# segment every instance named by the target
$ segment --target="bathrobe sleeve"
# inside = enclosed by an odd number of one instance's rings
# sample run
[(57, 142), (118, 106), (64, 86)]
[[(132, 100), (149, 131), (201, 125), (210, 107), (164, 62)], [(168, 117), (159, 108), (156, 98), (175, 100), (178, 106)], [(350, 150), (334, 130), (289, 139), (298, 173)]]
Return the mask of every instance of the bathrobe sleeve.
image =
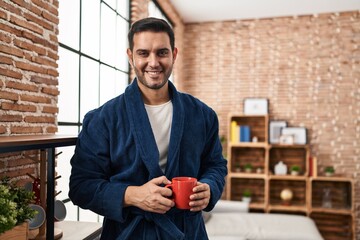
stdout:
[(208, 109), (208, 111), (205, 111), (206, 115), (205, 119), (206, 123), (206, 140), (205, 144), (201, 158), (202, 162), (200, 170), (200, 174), (199, 181), (203, 183), (207, 183), (210, 187), (211, 192), (211, 196), (210, 201), (208, 205), (204, 210), (209, 211), (213, 209), (216, 203), (221, 197), (224, 188), (225, 182), (225, 178), (227, 174), (227, 161), (223, 158), (222, 153), (222, 148), (221, 143), (219, 137), (219, 126), (218, 119), (216, 113), (212, 109)]
[(74, 155), (71, 160), (72, 170), (70, 178), (70, 187), (69, 196), (73, 203), (85, 209), (90, 209), (99, 214), (120, 222), (125, 221), (126, 215), (124, 212), (127, 208), (122, 208), (125, 190), (129, 184), (117, 181), (110, 181), (109, 176), (111, 176), (110, 147), (111, 146), (107, 128), (101, 109), (90, 112), (85, 116), (81, 133), (79, 135)]

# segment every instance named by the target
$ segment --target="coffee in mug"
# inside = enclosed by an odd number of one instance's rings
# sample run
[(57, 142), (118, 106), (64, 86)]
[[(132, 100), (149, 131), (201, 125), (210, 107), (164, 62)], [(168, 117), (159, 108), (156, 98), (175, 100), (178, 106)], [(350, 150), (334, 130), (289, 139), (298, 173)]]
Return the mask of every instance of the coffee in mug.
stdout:
[(197, 179), (192, 177), (175, 177), (174, 179), (173, 177), (171, 184), (167, 184), (165, 187), (172, 189), (173, 193), (172, 198), (175, 203), (175, 207), (179, 209), (189, 209), (191, 208), (189, 204), (190, 202), (190, 197), (193, 193), (193, 189), (197, 184)]

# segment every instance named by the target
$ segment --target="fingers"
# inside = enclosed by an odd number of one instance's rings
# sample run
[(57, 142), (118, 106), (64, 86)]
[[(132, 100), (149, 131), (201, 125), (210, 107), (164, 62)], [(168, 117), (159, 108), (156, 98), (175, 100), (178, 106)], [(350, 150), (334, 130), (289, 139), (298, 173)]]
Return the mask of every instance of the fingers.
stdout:
[(209, 203), (211, 194), (209, 185), (205, 183), (202, 183), (198, 182), (198, 185), (193, 189), (194, 195), (193, 193), (190, 197), (191, 201), (190, 204), (191, 208), (190, 211), (198, 211), (202, 210), (207, 207), (207, 206)]
[(171, 184), (171, 181), (166, 178), (166, 176), (162, 176), (155, 178), (151, 180), (150, 181), (150, 182), (155, 184), (158, 185), (167, 184)]

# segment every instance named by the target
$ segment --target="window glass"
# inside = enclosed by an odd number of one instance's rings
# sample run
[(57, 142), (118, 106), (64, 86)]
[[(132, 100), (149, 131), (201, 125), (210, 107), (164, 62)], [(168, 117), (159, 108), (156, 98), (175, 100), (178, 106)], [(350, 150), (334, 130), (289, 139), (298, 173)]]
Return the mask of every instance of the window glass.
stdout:
[(117, 68), (127, 72), (129, 67), (127, 53), (126, 55), (126, 51), (128, 47), (127, 34), (129, 30), (129, 24), (127, 21), (122, 18), (118, 16), (117, 19), (117, 27), (116, 48), (116, 66)]
[[(112, 9), (116, 10), (116, 0), (103, 0), (105, 3), (109, 5)], [(123, 1), (125, 0), (121, 0), (119, 1)]]
[(72, 52), (63, 48), (59, 48), (59, 89), (60, 93), (58, 99), (58, 109), (59, 107), (58, 121), (64, 122), (78, 122), (78, 115), (79, 107), (78, 109), (79, 89), (79, 83), (78, 79), (79, 75), (79, 65), (78, 63), (79, 55)]
[(90, 222), (98, 222), (99, 218), (98, 219), (98, 214), (95, 213), (89, 210), (81, 209), (80, 208), (79, 215), (79, 221)]
[(126, 87), (128, 86), (128, 74), (124, 73), (120, 71), (116, 71), (116, 79), (115, 83), (116, 93), (114, 94), (118, 95), (124, 92)]
[(129, 1), (119, 0), (118, 0), (117, 5), (117, 12), (124, 18), (129, 19)]
[(74, 0), (72, 1), (59, 1), (59, 42), (77, 50), (79, 50), (79, 28), (80, 14), (79, 7), (80, 9), (80, 4), (79, 0)]
[(81, 51), (90, 56), (96, 59), (100, 58), (99, 57), (99, 43), (100, 39), (99, 35), (100, 31), (100, 5), (98, 0), (86, 0), (86, 4), (82, 4), (82, 20), (81, 25), (82, 23), (81, 35), (82, 33), (81, 40)]
[(112, 66), (115, 66), (116, 56), (116, 51), (114, 51), (116, 48), (116, 13), (109, 8), (109, 7), (102, 3), (101, 8), (101, 41), (100, 56), (100, 60)]
[[(61, 147), (56, 149), (58, 153), (62, 153), (57, 157), (56, 162), (56, 171), (57, 175), (61, 177), (56, 180), (58, 186), (61, 186), (61, 188), (56, 188), (57, 194), (56, 199), (60, 200), (64, 200), (68, 198), (70, 173), (69, 169), (71, 169), (70, 160), (74, 152), (75, 146), (70, 146), (66, 147)], [(73, 129), (75, 133), (70, 134), (73, 135), (77, 135), (77, 129), (79, 128), (71, 126), (66, 128), (71, 128)]]
[(116, 96), (116, 77), (115, 79), (116, 70), (105, 65), (101, 65), (100, 68), (100, 80), (101, 78), (100, 87), (100, 105), (104, 104), (107, 101), (111, 99)]
[(80, 95), (80, 121), (82, 121), (85, 114), (89, 111), (98, 107), (99, 105), (99, 63), (90, 59), (85, 57), (81, 57), (81, 77), (80, 82), (81, 86)]

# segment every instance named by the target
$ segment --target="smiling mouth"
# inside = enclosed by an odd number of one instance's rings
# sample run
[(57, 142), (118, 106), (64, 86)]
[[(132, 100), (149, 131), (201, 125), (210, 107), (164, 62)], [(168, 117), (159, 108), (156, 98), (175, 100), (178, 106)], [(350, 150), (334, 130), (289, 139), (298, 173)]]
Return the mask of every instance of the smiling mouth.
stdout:
[(144, 71), (151, 77), (158, 77), (162, 72), (163, 71)]

